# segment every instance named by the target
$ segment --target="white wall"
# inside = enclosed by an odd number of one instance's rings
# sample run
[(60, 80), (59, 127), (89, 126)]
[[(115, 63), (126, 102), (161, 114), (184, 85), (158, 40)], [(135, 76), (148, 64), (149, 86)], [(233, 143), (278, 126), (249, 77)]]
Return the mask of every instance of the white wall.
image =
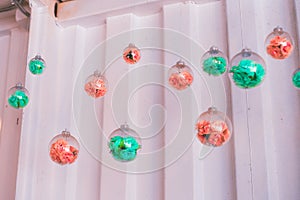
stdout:
[(0, 81), (0, 100), (1, 104), (0, 109), (0, 180), (0, 199), (14, 199), (15, 195), (18, 161), (20, 137), (23, 111), (21, 110), (17, 110), (8, 106), (7, 99), (8, 98), (7, 94), (8, 90), (19, 82), (24, 84), (25, 80), (26, 59), (28, 44), (28, 30), (25, 28), (28, 27), (28, 21), (16, 21), (12, 13), (0, 14)]
[[(81, 12), (67, 12), (70, 4), (65, 2), (58, 14), (65, 17), (55, 21), (52, 15), (52, 7), (48, 7), (37, 1), (32, 1), (32, 14), (30, 30), (28, 60), (39, 52), (47, 63), (47, 70), (40, 76), (26, 75), (26, 85), (31, 93), (31, 102), (24, 114), (18, 173), (16, 199), (46, 200), (55, 199), (77, 200), (88, 199), (112, 200), (117, 199), (135, 200), (186, 199), (190, 200), (209, 199), (260, 199), (265, 200), (298, 199), (300, 182), (300, 162), (297, 149), (299, 145), (299, 98), (298, 91), (292, 87), (291, 76), (298, 64), (298, 48), (286, 61), (276, 61), (267, 56), (264, 50), (264, 39), (275, 26), (281, 25), (296, 39), (300, 29), (296, 22), (296, 12), (295, 5), (299, 6), (299, 1), (282, 0), (264, 1), (229, 0), (225, 1), (197, 1), (197, 4), (191, 2), (163, 1), (164, 5), (149, 1), (127, 10), (124, 6), (117, 6), (112, 13), (100, 9), (98, 4), (88, 6), (82, 1), (72, 2), (72, 6)], [(212, 45), (216, 45), (231, 58), (244, 47), (249, 47), (264, 57), (268, 67), (266, 80), (260, 87), (245, 91), (230, 85), (227, 76), (220, 78), (209, 77), (199, 69), (201, 55)], [(228, 114), (234, 124), (234, 136), (230, 142), (223, 147), (217, 148), (204, 159), (199, 159), (201, 151), (205, 150), (194, 138), (194, 123), (198, 115), (213, 104)], [(127, 164), (117, 162), (110, 158), (107, 148), (107, 136), (125, 120), (143, 137), (143, 150), (136, 160)], [(79, 159), (73, 165), (61, 167), (51, 162), (48, 155), (48, 142), (66, 127), (80, 140), (81, 148)], [(183, 92), (178, 92), (168, 87), (166, 77), (168, 68), (176, 63), (181, 57), (194, 69), (195, 81), (191, 88)], [(96, 69), (103, 70), (110, 84), (110, 90), (106, 97), (95, 102), (85, 95), (82, 88), (85, 78)], [(121, 59), (122, 51), (132, 41), (142, 50), (142, 61), (134, 66), (127, 66)], [(154, 12), (139, 12), (148, 8)]]

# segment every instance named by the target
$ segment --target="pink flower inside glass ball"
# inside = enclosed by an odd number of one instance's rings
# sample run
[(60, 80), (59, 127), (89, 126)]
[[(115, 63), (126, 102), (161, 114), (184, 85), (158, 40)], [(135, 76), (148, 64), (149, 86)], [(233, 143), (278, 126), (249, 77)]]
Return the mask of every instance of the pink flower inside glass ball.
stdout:
[(79, 144), (75, 137), (72, 136), (69, 131), (65, 130), (66, 131), (62, 131), (62, 133), (56, 136), (50, 141), (49, 148), (49, 155), (52, 161), (58, 164), (62, 165), (71, 164), (73, 163), (77, 160), (79, 152)]
[(103, 97), (106, 93), (108, 89), (108, 83), (106, 79), (100, 72), (96, 71), (95, 70), (94, 74), (90, 75), (87, 79), (84, 88), (86, 93), (90, 96), (94, 98), (98, 98)]
[(265, 43), (267, 54), (274, 58), (274, 59), (278, 59), (280, 60), (285, 59), (288, 57), (289, 57), (293, 50), (293, 44), (292, 39), (289, 33), (285, 32), (282, 27), (277, 26), (279, 27), (274, 28), (272, 33), (269, 34), (266, 39)]
[(203, 144), (207, 146), (217, 147), (222, 146), (226, 143), (228, 142), (231, 137), (232, 133), (232, 125), (230, 120), (225, 114), (225, 113), (219, 111), (214, 107), (210, 107), (208, 110), (200, 115), (196, 122), (195, 128), (197, 131), (197, 137), (199, 141)]
[(169, 77), (168, 81), (170, 85), (174, 88), (178, 90), (183, 90), (189, 87), (192, 83), (194, 78), (193, 79), (193, 74), (191, 69), (182, 61), (178, 61), (176, 64), (169, 69)]
[(123, 58), (126, 63), (130, 64), (134, 64), (138, 62), (140, 60), (141, 56), (140, 50), (133, 44), (129, 44), (129, 46), (128, 47), (124, 49), (123, 54)]

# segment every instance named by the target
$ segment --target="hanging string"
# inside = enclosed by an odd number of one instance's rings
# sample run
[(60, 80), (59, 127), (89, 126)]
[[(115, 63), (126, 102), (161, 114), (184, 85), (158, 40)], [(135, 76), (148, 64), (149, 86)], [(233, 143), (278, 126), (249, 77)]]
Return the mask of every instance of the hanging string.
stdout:
[(34, 37), (36, 42), (37, 41), (34, 46), (32, 46), (33, 51), (31, 52), (35, 53), (30, 59), (28, 62), (28, 66), (31, 73), (35, 75), (39, 75), (43, 73), (46, 66), (46, 62), (45, 61), (42, 57), (44, 52), (43, 52), (45, 45), (46, 39), (45, 34), (47, 33), (46, 30), (47, 26), (44, 24), (46, 24), (44, 21), (44, 16), (41, 16), (40, 19), (38, 19), (37, 24), (41, 25), (36, 29), (33, 35), (33, 39)]
[[(27, 58), (28, 52), (27, 43), (29, 42), (25, 40), (28, 40), (28, 34), (30, 27), (29, 29), (30, 24), (30, 20), (28, 17), (25, 25), (25, 28), (27, 32), (28, 33), (18, 31), (20, 35), (21, 33), (23, 38), (24, 38), (23, 43), (20, 50), (19, 46), (15, 46), (19, 49), (16, 51), (19, 51), (19, 55), (24, 56), (25, 58), (21, 63), (23, 66), (21, 70), (15, 73), (15, 76), (16, 84), (23, 84), (21, 85), (25, 87), (25, 76), (27, 68)], [(20, 72), (22, 73), (17, 73)], [(20, 26), (19, 28), (21, 28)]]
[(130, 29), (130, 40), (133, 45), (137, 45), (135, 43), (135, 35), (134, 31), (135, 27), (135, 2), (136, 1), (132, 0), (132, 7), (133, 5), (132, 12), (132, 16), (133, 18), (132, 23)]
[(252, 160), (252, 144), (250, 134), (249, 127), (250, 129), (249, 120), (249, 109), (250, 111), (249, 103), (248, 94), (247, 90), (245, 91), (246, 97), (246, 104), (247, 110), (246, 108), (247, 112), (246, 110), (247, 116), (246, 114), (247, 120), (247, 130), (248, 138), (249, 154), (249, 165), (250, 175), (251, 191), (251, 199), (253, 200), (254, 194), (253, 181), (253, 177)]
[[(295, 51), (297, 50), (298, 51), (297, 55), (298, 53), (298, 63), (297, 70), (300, 70), (300, 34), (298, 30), (296, 30), (296, 34), (295, 36), (296, 38), (294, 40), (295, 44), (297, 47), (296, 46)], [(298, 18), (299, 17), (295, 16), (296, 20), (296, 23), (294, 24), (299, 24), (300, 22), (299, 20), (298, 22)], [(295, 6), (295, 9), (297, 9), (297, 6)], [(296, 11), (295, 13), (297, 13)]]
[(37, 54), (43, 55), (44, 51), (45, 43), (46, 45), (46, 40), (47, 36), (45, 35), (49, 32), (45, 30), (47, 29), (45, 28), (49, 27), (45, 25), (47, 24), (43, 23), (43, 26), (41, 30), (40, 31), (39, 38), (38, 42), (39, 40), (41, 45), (38, 45), (39, 48), (36, 50), (38, 50)]
[[(300, 35), (299, 30), (298, 26), (295, 27), (298, 28), (298, 30), (296, 30), (296, 32), (294, 40), (295, 45), (297, 45), (296, 49), (295, 47), (295, 52), (297, 49), (298, 53), (298, 68), (300, 68)], [(297, 15), (298, 12), (297, 12), (300, 7), (300, 3), (296, 3), (296, 0), (294, 3), (293, 9), (294, 7), (294, 14), (295, 12), (294, 18), (296, 22), (294, 23), (297, 25), (300, 23), (299, 18), (300, 20), (300, 15)]]
[(244, 31), (243, 25), (244, 27), (243, 21), (243, 17), (241, 9), (241, 0), (239, 0), (239, 7), (240, 21), (241, 29), (240, 27), (240, 32), (242, 47), (242, 49), (245, 48), (244, 43), (244, 34), (243, 29)]
[[(251, 194), (251, 199), (253, 200), (254, 193), (253, 182), (252, 164), (252, 144), (250, 134), (250, 132), (249, 127), (250, 129), (249, 120), (249, 108), (250, 110), (249, 103), (248, 92), (246, 88), (245, 92), (246, 100), (246, 106), (247, 128), (249, 153), (249, 164), (250, 176)], [(241, 2), (241, 0), (239, 0), (239, 4), (240, 22), (241, 22), (240, 24), (241, 28), (240, 29), (242, 48), (243, 49), (245, 48), (244, 39), (244, 21), (242, 9)]]

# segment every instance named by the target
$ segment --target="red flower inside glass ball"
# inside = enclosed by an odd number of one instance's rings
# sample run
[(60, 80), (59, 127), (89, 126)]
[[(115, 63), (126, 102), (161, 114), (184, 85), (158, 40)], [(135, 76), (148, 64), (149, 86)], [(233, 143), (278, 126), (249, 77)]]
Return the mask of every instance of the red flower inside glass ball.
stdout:
[(51, 141), (49, 145), (49, 154), (52, 161), (58, 164), (62, 165), (71, 164), (75, 162), (78, 157), (79, 151), (79, 144), (77, 140), (72, 136), (71, 137), (70, 132), (66, 131), (63, 131), (62, 133), (54, 137)]
[(141, 56), (140, 50), (134, 45), (133, 44), (129, 44), (129, 45), (123, 52), (123, 58), (126, 63), (130, 64), (134, 64), (138, 62), (140, 60)]
[(191, 69), (181, 61), (179, 61), (175, 64), (177, 65), (172, 66), (169, 71), (169, 79), (168, 81), (170, 85), (174, 88), (178, 90), (183, 90), (190, 86), (192, 84), (194, 77), (193, 79), (193, 74)]
[(277, 28), (274, 28), (273, 32), (268, 35), (266, 39), (266, 50), (269, 55), (275, 59), (284, 59), (288, 57), (289, 57), (293, 50), (293, 44), (291, 36), (280, 27), (275, 27)]
[(108, 88), (108, 83), (105, 77), (101, 75), (97, 70), (93, 75), (89, 76), (86, 81), (84, 88), (87, 94), (92, 97), (95, 98), (103, 97), (107, 92)]
[(230, 121), (228, 117), (223, 113), (216, 110), (216, 108), (212, 107), (208, 109), (208, 111), (201, 114), (196, 123), (197, 137), (200, 142), (205, 145), (209, 146), (218, 147), (224, 145), (230, 138), (232, 134), (231, 132), (231, 128), (232, 126)]

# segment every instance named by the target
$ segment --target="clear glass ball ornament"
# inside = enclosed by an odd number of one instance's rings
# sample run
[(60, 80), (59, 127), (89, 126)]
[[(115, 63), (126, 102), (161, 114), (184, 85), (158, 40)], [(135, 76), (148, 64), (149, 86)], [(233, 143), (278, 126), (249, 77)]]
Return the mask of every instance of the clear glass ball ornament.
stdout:
[(126, 162), (134, 160), (136, 158), (137, 154), (141, 148), (141, 140), (137, 133), (132, 128), (131, 130), (127, 124), (123, 124), (117, 129), (112, 132), (109, 137), (109, 141), (108, 144), (110, 152), (113, 158), (117, 160), (122, 162)]
[(138, 62), (139, 61), (141, 57), (141, 53), (139, 49), (133, 44), (129, 44), (129, 46), (124, 49), (123, 54), (123, 58), (126, 63), (130, 64), (134, 64)]
[(285, 32), (282, 27), (277, 26), (279, 27), (274, 28), (272, 33), (270, 33), (267, 37), (265, 41), (266, 53), (275, 59), (277, 59), (281, 60), (286, 58), (290, 56), (292, 52), (294, 47), (292, 38), (289, 33)]
[(102, 97), (107, 93), (108, 89), (108, 82), (106, 78), (97, 71), (95, 71), (94, 74), (90, 75), (87, 79), (85, 83), (84, 89), (87, 94), (88, 95), (94, 98), (98, 98)]
[(292, 79), (293, 84), (296, 88), (300, 88), (300, 68), (298, 68), (298, 70), (297, 68), (293, 74)]
[(228, 65), (228, 60), (225, 54), (217, 48), (218, 47), (213, 46), (202, 56), (201, 61), (203, 71), (210, 75), (217, 76), (219, 76), (225, 73)]
[(207, 111), (201, 114), (198, 118), (196, 122), (196, 126), (195, 128), (197, 132), (197, 137), (199, 141), (203, 144), (208, 146), (217, 147), (222, 146), (229, 141), (232, 135), (232, 124), (229, 118), (224, 113), (219, 111), (214, 107), (210, 107)]
[(46, 65), (45, 61), (40, 55), (36, 55), (35, 57), (30, 60), (28, 64), (30, 72), (35, 75), (39, 75), (43, 73), (46, 67)]
[(22, 109), (23, 108), (27, 105), (28, 105), (30, 99), (29, 97), (30, 95), (28, 90), (20, 83), (18, 83), (18, 84), (10, 89), (9, 88), (8, 94), (8, 98), (7, 100), (9, 105), (14, 108), (18, 109)]
[(229, 73), (231, 79), (234, 84), (239, 87), (244, 89), (247, 88), (253, 88), (261, 84), (263, 81), (265, 77), (266, 73), (266, 66), (264, 61), (263, 58), (256, 53), (251, 51), (250, 49), (243, 49), (242, 51), (235, 56), (233, 58), (231, 61)]
[(69, 131), (65, 130), (60, 133), (62, 134), (57, 135), (50, 141), (49, 146), (49, 154), (52, 161), (58, 164), (62, 165), (71, 164), (75, 162), (77, 160), (79, 152), (80, 147), (79, 143), (76, 138), (71, 135)]
[(187, 88), (192, 84), (194, 79), (192, 70), (191, 69), (191, 68), (186, 65), (185, 64), (183, 61), (178, 61), (175, 65), (170, 68), (168, 74), (168, 79), (169, 85), (178, 90), (183, 90)]

